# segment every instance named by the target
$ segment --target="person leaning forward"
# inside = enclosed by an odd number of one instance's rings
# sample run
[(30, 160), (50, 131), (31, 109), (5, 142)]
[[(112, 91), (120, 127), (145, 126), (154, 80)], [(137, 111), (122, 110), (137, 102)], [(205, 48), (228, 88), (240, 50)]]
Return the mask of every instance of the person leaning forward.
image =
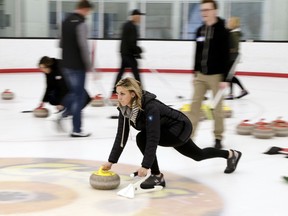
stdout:
[(144, 189), (153, 188), (158, 185), (165, 187), (166, 183), (158, 165), (158, 162), (156, 154), (158, 146), (168, 147), (172, 147), (181, 154), (196, 161), (200, 161), (212, 158), (222, 158), (226, 159), (227, 163), (224, 173), (231, 173), (235, 171), (242, 154), (240, 151), (232, 150), (223, 150), (210, 147), (201, 149), (194, 143), (190, 137), (192, 130), (192, 124), (186, 115), (179, 111), (170, 107), (157, 99), (153, 93), (143, 90), (141, 85), (137, 80), (128, 77), (119, 81), (116, 86), (119, 104), (118, 107), (119, 113), (118, 128), (114, 143), (107, 162), (102, 165), (102, 170), (110, 170), (113, 164), (117, 163), (126, 145), (129, 136), (130, 126), (139, 131), (136, 137), (136, 143), (143, 156), (141, 165), (137, 170), (137, 175), (143, 177), (147, 175), (150, 169), (152, 174), (139, 186)]

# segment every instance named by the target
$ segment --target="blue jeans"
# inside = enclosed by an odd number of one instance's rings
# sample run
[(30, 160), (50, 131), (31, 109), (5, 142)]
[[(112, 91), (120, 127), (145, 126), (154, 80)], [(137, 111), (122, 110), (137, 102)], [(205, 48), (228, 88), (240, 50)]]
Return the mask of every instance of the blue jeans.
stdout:
[(81, 132), (81, 111), (87, 99), (87, 95), (84, 87), (85, 85), (86, 71), (84, 70), (78, 70), (66, 68), (63, 68), (63, 74), (69, 90), (68, 94), (64, 97), (63, 101), (63, 105), (66, 107), (68, 113), (72, 114), (73, 118), (73, 132), (77, 132), (77, 133)]

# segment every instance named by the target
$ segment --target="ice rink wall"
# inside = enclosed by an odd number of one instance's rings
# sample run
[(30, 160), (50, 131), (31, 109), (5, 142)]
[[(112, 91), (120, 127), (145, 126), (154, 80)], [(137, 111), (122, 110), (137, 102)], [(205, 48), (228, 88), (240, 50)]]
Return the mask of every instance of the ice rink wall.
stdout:
[[(143, 49), (143, 53), (142, 58), (139, 62), (139, 68), (144, 72), (148, 72), (152, 69), (156, 69), (160, 72), (177, 73), (189, 73), (193, 72), (195, 43), (194, 41), (180, 41), (140, 40), (139, 44)], [(57, 58), (61, 58), (61, 50), (59, 47), (59, 40), (55, 39), (2, 39), (0, 41), (0, 73), (38, 72), (37, 65), (40, 58), (45, 55)], [(236, 69), (238, 75), (282, 77), (288, 77), (288, 42), (241, 42), (241, 60)], [(95, 40), (96, 53), (95, 54), (95, 65), (101, 72), (113, 72), (117, 71), (120, 63), (119, 46), (121, 41), (117, 40)], [(91, 39), (89, 42), (92, 48), (93, 43)]]

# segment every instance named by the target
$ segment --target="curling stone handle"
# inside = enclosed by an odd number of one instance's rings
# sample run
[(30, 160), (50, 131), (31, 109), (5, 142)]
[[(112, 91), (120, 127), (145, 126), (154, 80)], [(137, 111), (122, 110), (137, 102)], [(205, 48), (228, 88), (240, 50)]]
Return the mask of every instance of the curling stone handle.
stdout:
[(132, 178), (136, 177), (137, 175), (138, 177), (138, 171), (136, 171), (130, 174), (131, 179)]

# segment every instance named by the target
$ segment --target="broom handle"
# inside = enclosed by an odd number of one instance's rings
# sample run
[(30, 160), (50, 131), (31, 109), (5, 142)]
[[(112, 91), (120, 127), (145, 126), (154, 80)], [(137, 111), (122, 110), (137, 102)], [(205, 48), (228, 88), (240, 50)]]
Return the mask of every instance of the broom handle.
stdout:
[[(225, 88), (221, 89), (219, 89), (217, 93), (213, 99), (213, 101), (211, 103), (211, 109), (214, 110), (215, 108), (216, 107), (223, 96), (225, 92)], [(240, 59), (240, 54), (238, 54), (232, 66), (231, 67), (227, 76), (227, 80), (229, 80), (230, 81), (233, 77), (235, 73), (235, 70), (236, 66), (238, 63)]]

